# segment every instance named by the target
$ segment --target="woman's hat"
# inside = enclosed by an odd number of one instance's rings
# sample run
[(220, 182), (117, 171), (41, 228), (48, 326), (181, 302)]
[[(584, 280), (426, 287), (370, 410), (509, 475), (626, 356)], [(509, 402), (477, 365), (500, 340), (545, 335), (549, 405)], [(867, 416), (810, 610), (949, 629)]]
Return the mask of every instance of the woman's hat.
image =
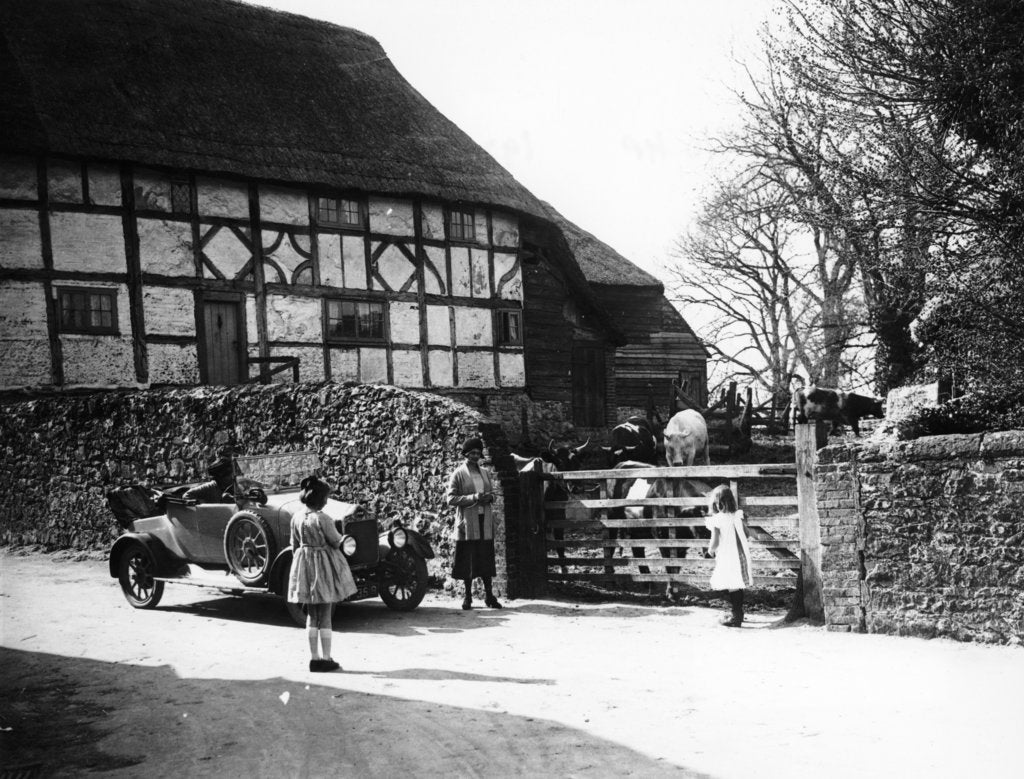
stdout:
[(477, 437), (470, 437), (462, 444), (461, 453), (464, 455), (473, 450), (483, 451), (483, 443), (481, 439)]

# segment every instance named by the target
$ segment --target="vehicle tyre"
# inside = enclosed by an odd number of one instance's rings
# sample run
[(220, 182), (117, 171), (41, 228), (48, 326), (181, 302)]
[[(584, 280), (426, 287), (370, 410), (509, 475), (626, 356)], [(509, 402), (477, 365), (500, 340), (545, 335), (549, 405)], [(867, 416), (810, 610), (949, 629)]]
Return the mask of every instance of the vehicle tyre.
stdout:
[(271, 565), (277, 554), (277, 544), (266, 520), (251, 511), (240, 511), (231, 518), (225, 530), (223, 546), (225, 559), (231, 572), (246, 586), (261, 586), (266, 584)]
[(381, 565), (379, 572), (379, 586), (381, 598), (389, 608), (399, 611), (411, 611), (419, 605), (425, 596), (429, 582), (426, 561), (416, 555), (407, 548), (391, 549), (386, 559), (390, 565)]
[(119, 562), (119, 582), (125, 598), (132, 607), (140, 609), (151, 609), (156, 607), (161, 600), (164, 590), (164, 582), (154, 580), (156, 569), (156, 561), (148, 548), (140, 543), (133, 543), (124, 550)]
[(286, 598), (285, 603), (286, 609), (289, 615), (296, 625), (300, 627), (306, 627), (307, 619), (306, 613), (303, 608), (303, 604), (290, 602)]

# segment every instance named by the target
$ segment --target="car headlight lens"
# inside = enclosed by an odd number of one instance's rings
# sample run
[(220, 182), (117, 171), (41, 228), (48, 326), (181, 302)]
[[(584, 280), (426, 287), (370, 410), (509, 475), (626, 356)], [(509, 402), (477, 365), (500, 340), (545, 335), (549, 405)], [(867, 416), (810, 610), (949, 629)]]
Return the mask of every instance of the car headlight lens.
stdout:
[(397, 528), (391, 531), (391, 545), (396, 548), (402, 548), (407, 543), (407, 536), (406, 531), (402, 528)]
[(355, 555), (357, 548), (357, 541), (352, 535), (345, 535), (342, 539), (341, 548), (342, 551), (347, 557), (351, 557)]

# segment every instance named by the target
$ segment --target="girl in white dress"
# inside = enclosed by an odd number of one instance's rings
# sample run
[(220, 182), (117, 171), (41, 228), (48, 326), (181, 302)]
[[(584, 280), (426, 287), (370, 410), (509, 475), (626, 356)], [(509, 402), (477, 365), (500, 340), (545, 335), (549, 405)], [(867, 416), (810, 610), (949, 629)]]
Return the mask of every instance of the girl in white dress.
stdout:
[(335, 602), (343, 601), (356, 592), (356, 586), (346, 559), (340, 549), (342, 538), (330, 516), (322, 510), (326, 505), (331, 489), (327, 483), (314, 476), (302, 479), (300, 498), (305, 507), (295, 512), (291, 520), (291, 544), (293, 555), (288, 588), (288, 602), (305, 604), (307, 612), (307, 633), (311, 657), (308, 670), (315, 672), (335, 671), (341, 667), (331, 658), (332, 614)]
[(709, 495), (710, 516), (706, 519), (706, 527), (713, 533), (707, 553), (717, 561), (710, 582), (711, 590), (727, 590), (732, 612), (731, 617), (723, 620), (722, 624), (728, 627), (741, 627), (744, 617), (744, 588), (752, 586), (751, 561), (748, 539), (749, 532), (743, 512), (738, 509), (736, 497), (727, 485), (719, 485)]

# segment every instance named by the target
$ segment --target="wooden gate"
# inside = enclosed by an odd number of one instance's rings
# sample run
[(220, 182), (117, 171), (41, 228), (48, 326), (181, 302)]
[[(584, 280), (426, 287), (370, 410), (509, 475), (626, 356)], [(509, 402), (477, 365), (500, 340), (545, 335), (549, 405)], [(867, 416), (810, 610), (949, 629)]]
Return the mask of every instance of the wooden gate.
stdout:
[[(643, 582), (707, 587), (715, 561), (704, 556), (711, 537), (688, 537), (695, 528), (699, 532), (704, 528), (707, 499), (703, 497), (614, 498), (616, 480), (662, 478), (697, 480), (711, 486), (729, 483), (748, 520), (755, 586), (802, 586), (804, 607), (813, 620), (821, 617), (819, 534), (813, 484), (813, 465), (822, 435), (820, 425), (798, 425), (795, 463), (783, 463), (597, 470), (549, 474), (524, 474), (523, 491), (538, 493), (543, 489), (535, 480), (563, 479), (571, 494), (566, 501), (523, 501), (524, 517), (544, 543), (536, 546), (544, 553), (543, 568), (547, 581), (584, 581), (620, 584)], [(643, 518), (622, 518), (625, 507), (648, 508)]]

